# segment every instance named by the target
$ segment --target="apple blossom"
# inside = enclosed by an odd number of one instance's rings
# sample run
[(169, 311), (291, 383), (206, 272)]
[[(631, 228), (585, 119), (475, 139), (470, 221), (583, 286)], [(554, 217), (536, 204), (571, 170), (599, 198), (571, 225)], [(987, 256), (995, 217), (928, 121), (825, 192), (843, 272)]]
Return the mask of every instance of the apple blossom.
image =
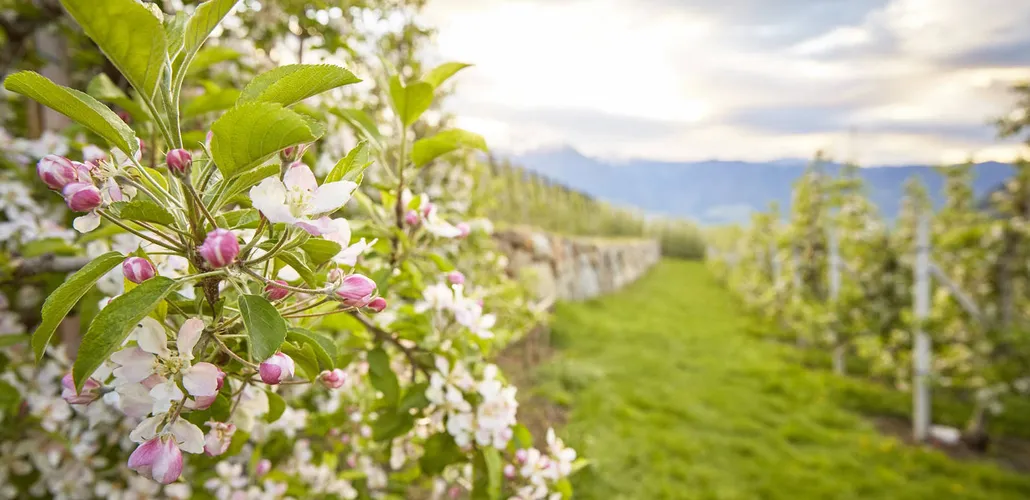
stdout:
[(295, 365), (293, 359), (281, 352), (277, 352), (267, 359), (261, 362), (259, 366), (259, 374), (262, 381), (267, 384), (272, 385), (276, 385), (289, 378), (294, 375)]
[(167, 437), (156, 437), (145, 442), (137, 447), (130, 456), (128, 460), (128, 467), (142, 475), (162, 484), (169, 484), (178, 479), (182, 472), (183, 466), (183, 458), (180, 450), (172, 438)]
[(458, 238), (464, 238), (468, 236), (471, 232), (471, 228), (468, 223), (464, 222), (460, 222), (455, 225), (459, 232)]
[(101, 206), (103, 202), (103, 198), (100, 190), (94, 185), (90, 183), (80, 182), (73, 182), (63, 186), (62, 193), (69, 209), (75, 212), (89, 212)]
[(320, 373), (318, 379), (322, 385), (329, 389), (337, 389), (343, 386), (346, 381), (346, 372), (338, 368), (331, 370), (325, 370)]
[(295, 163), (287, 169), (282, 181), (276, 176), (266, 178), (250, 190), (250, 196), (253, 204), (270, 222), (292, 224), (315, 236), (330, 232), (334, 229), (330, 218), (324, 216), (339, 209), (349, 200), (357, 185), (349, 181), (339, 181), (327, 183), (319, 186), (310, 168), (302, 163)]
[(209, 421), (206, 425), (210, 428), (209, 432), (205, 435), (204, 453), (210, 456), (217, 456), (223, 454), (228, 448), (237, 429), (234, 424), (214, 421)]
[(457, 271), (451, 271), (446, 276), (449, 283), (453, 285), (460, 285), (464, 284), (465, 280), (465, 276), (461, 272)]
[(219, 228), (208, 233), (203, 243), (198, 249), (199, 253), (210, 266), (214, 268), (220, 268), (228, 266), (234, 262), (240, 251), (240, 247), (235, 235), (230, 230)]
[(365, 306), (369, 309), (377, 313), (381, 312), (386, 309), (387, 305), (387, 301), (382, 297), (377, 297), (368, 302), (369, 303)]
[(67, 373), (61, 380), (62, 392), (61, 397), (70, 404), (78, 404), (82, 405), (91, 403), (99, 398), (101, 385), (98, 381), (91, 377), (86, 380), (80, 393), (76, 391), (71, 373)]
[(343, 278), (342, 282), (335, 292), (347, 307), (363, 307), (371, 301), (376, 288), (376, 283), (366, 276), (359, 274), (352, 274)]
[[(289, 295), (290, 291), (285, 288), (277, 286), (272, 283), (268, 283), (265, 288), (265, 293), (268, 299), (274, 301), (283, 299)], [(284, 285), (288, 284), (285, 280), (273, 280), (274, 283)]]
[(44, 157), (37, 163), (37, 173), (41, 180), (50, 188), (56, 190), (61, 190), (68, 184), (79, 180), (78, 172), (71, 160), (60, 156), (51, 154)]
[(139, 284), (156, 276), (156, 270), (153, 264), (147, 259), (140, 257), (128, 257), (123, 261), (122, 268), (123, 276), (130, 281), (134, 283)]
[(405, 214), (404, 219), (405, 223), (410, 226), (418, 225), (421, 220), (420, 216), (418, 212), (414, 210), (408, 210)]
[(184, 149), (173, 149), (166, 154), (166, 164), (170, 172), (181, 177), (185, 177), (189, 175), (192, 164), (192, 156), (190, 152)]

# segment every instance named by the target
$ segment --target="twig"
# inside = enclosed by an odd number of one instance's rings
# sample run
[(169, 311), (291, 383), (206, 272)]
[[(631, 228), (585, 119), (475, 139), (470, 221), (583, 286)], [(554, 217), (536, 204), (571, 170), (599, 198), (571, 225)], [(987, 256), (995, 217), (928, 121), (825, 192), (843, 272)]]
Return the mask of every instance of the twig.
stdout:
[(413, 368), (412, 373), (412, 382), (414, 382), (416, 375), (416, 371), (422, 371), (427, 378), (430, 376), (429, 372), (416, 361), (414, 351), (401, 343), (396, 337), (378, 327), (368, 319), (356, 311), (351, 311), (349, 314), (356, 319), (372, 333), (375, 337), (381, 341), (390, 343), (402, 351)]

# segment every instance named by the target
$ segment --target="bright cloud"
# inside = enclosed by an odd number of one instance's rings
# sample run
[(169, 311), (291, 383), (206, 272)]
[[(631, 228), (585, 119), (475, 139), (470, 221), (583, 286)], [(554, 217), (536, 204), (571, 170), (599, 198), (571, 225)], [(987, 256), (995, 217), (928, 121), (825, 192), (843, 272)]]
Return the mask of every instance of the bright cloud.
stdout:
[(461, 91), (451, 104), (462, 126), (484, 134), (495, 148), (519, 151), (566, 143), (595, 156), (691, 160), (714, 158), (762, 160), (810, 155), (818, 149), (865, 163), (934, 162), (974, 156), (978, 159), (1009, 159), (1020, 150), (1015, 144), (996, 141), (989, 121), (1011, 109), (1012, 100), (1005, 90), (1015, 81), (1030, 78), (1030, 3), (1011, 0), (850, 0), (846, 3), (819, 0), (723, 0), (432, 0), (426, 20), (439, 28), (437, 43), (440, 58), (475, 63), (460, 79)]

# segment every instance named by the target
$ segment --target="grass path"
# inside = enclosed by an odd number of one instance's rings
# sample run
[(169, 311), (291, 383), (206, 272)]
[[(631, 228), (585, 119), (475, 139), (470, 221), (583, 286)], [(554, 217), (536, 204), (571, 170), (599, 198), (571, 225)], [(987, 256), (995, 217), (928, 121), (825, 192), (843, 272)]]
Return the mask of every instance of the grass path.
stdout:
[(877, 433), (872, 424), (841, 402), (833, 375), (801, 367), (792, 348), (760, 340), (746, 333), (748, 320), (735, 300), (714, 281), (701, 262), (665, 261), (643, 279), (620, 292), (595, 301), (558, 306), (551, 337), (559, 352), (535, 371), (533, 391), (569, 408), (569, 421), (562, 434), (594, 464), (575, 477), (576, 499), (873, 499), (1030, 498), (1030, 477), (1006, 471), (990, 464), (955, 461), (938, 452), (913, 448)]

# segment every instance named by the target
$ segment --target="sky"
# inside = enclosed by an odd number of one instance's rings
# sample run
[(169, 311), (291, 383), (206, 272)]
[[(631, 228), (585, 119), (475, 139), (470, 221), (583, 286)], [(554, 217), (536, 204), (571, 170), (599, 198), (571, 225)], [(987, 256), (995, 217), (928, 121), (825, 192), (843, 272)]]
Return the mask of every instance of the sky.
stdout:
[(1030, 0), (430, 0), (426, 20), (437, 28), (437, 57), (475, 64), (458, 77), (458, 92), (447, 105), (458, 117), (458, 126), (483, 134), (493, 149), (516, 152), (569, 145), (588, 155), (614, 160), (633, 158), (676, 160), (809, 158), (820, 148), (837, 160), (873, 164), (1008, 160), (1025, 150), (1015, 141), (998, 141), (990, 121), (1014, 109), (1009, 86), (1030, 76)]

